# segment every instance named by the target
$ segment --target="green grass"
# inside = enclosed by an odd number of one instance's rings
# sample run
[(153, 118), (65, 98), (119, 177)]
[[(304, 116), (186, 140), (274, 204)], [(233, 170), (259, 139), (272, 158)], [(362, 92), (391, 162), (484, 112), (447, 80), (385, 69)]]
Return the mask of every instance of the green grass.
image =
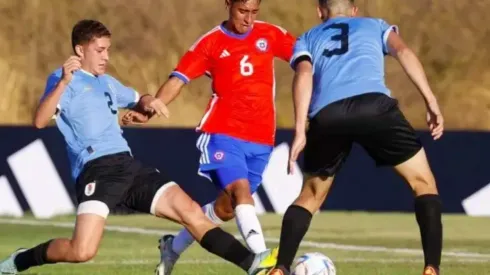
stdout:
[[(355, 212), (334, 212), (316, 215), (305, 240), (322, 244), (350, 245), (350, 250), (345, 246), (333, 246), (311, 247), (304, 243), (299, 253), (315, 251), (321, 252), (332, 258), (337, 268), (337, 274), (366, 275), (421, 274), (422, 260), (418, 229), (412, 214), (378, 214)], [(71, 264), (50, 265), (30, 270), (25, 274), (151, 274), (158, 260), (157, 239), (160, 231), (177, 231), (179, 226), (153, 217), (152, 216), (115, 216), (109, 218), (108, 225), (129, 227), (133, 229), (142, 228), (152, 230), (149, 234), (116, 232), (114, 227), (108, 227), (98, 254), (94, 260), (88, 263), (75, 265)], [(444, 246), (443, 267), (444, 275), (468, 274), (477, 275), (490, 274), (490, 224), (486, 218), (474, 218), (457, 215), (444, 215), (445, 242)], [(27, 225), (9, 224), (0, 218), (0, 257), (7, 256), (18, 247), (28, 247), (57, 236), (62, 237), (71, 237), (71, 228), (65, 222), (73, 222), (74, 217), (59, 217), (46, 222), (66, 226), (38, 225)], [(209, 275), (214, 274), (244, 274), (239, 269), (208, 253), (195, 244), (182, 257), (174, 272), (175, 275), (194, 274)], [(277, 215), (266, 215), (261, 217), (265, 236), (273, 242), (267, 242), (270, 247), (276, 246), (280, 231), (281, 217)], [(362, 251), (358, 248), (370, 248), (374, 246), (388, 248), (383, 251)], [(223, 227), (230, 232), (237, 233), (235, 225), (232, 221)], [(479, 253), (479, 255), (455, 255), (450, 253)], [(409, 250), (392, 250), (396, 248), (408, 248)], [(33, 220), (30, 216), (23, 220)]]

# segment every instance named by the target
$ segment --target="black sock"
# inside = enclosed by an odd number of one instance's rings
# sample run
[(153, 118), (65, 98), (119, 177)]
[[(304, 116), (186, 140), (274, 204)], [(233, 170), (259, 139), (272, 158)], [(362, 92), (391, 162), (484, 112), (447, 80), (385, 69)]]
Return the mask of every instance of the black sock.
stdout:
[(277, 266), (284, 268), (289, 271), (302, 240), (308, 230), (313, 215), (306, 209), (300, 206), (295, 205), (291, 205), (284, 214), (282, 225)]
[(442, 205), (439, 195), (423, 195), (415, 198), (415, 212), (417, 221), (420, 229), (422, 245), (424, 253), (425, 266), (430, 265), (437, 269), (440, 268), (443, 238), (443, 228), (441, 219)]
[(29, 268), (46, 264), (52, 263), (47, 260), (47, 250), (49, 245), (52, 240), (41, 244), (37, 246), (20, 253), (15, 257), (14, 262), (18, 271), (21, 272), (26, 270)]
[(209, 230), (203, 237), (200, 243), (203, 248), (212, 253), (233, 263), (241, 268), (246, 271), (251, 267), (255, 257), (255, 255), (246, 248), (241, 242), (236, 239), (230, 234), (224, 231), (221, 228), (217, 227), (216, 228)]

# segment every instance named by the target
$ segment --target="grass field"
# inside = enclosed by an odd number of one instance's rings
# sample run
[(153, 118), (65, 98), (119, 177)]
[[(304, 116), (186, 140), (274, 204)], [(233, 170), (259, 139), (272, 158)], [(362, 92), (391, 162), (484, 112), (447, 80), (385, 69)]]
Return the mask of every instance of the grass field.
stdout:
[[(333, 258), (339, 275), (402, 275), (421, 274), (422, 258), (420, 249), (418, 228), (412, 214), (378, 214), (353, 212), (335, 212), (317, 214), (299, 252), (319, 251)], [(151, 274), (158, 260), (157, 240), (159, 235), (165, 232), (175, 232), (179, 226), (147, 216), (118, 216), (109, 218), (107, 229), (99, 252), (95, 259), (88, 263), (76, 265), (63, 264), (47, 266), (30, 270), (25, 274)], [(444, 219), (445, 239), (443, 261), (443, 275), (469, 274), (474, 275), (490, 274), (490, 224), (486, 218), (474, 218), (456, 215), (445, 215)], [(56, 236), (70, 237), (73, 224), (73, 217), (61, 217), (48, 221), (32, 220), (32, 218), (16, 219), (0, 218), (0, 257), (8, 256), (11, 252), (19, 247), (28, 247)], [(243, 274), (240, 270), (201, 249), (198, 245), (194, 245), (182, 257), (174, 272), (175, 275)], [(281, 217), (277, 215), (266, 215), (261, 217), (264, 231), (270, 247), (276, 246), (280, 231)], [(223, 226), (230, 232), (237, 232), (234, 222)]]

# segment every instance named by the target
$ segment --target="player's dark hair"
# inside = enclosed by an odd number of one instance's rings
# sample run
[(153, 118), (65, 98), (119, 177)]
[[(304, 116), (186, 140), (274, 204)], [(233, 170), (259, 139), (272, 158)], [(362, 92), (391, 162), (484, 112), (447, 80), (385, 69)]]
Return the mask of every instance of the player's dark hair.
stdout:
[[(326, 8), (328, 3), (333, 1), (331, 0), (319, 0), (319, 5), (320, 7), (324, 7)], [(349, 1), (352, 5), (356, 4), (353, 2), (356, 0), (349, 0)]]
[(75, 46), (84, 44), (89, 42), (96, 38), (105, 37), (110, 37), (111, 33), (105, 25), (98, 21), (94, 20), (89, 20), (85, 19), (80, 21), (74, 25), (71, 37), (73, 50), (75, 51)]
[[(242, 2), (244, 3), (250, 0), (230, 0), (230, 4), (231, 4), (238, 2)], [(258, 0), (259, 4), (261, 3), (261, 0)]]

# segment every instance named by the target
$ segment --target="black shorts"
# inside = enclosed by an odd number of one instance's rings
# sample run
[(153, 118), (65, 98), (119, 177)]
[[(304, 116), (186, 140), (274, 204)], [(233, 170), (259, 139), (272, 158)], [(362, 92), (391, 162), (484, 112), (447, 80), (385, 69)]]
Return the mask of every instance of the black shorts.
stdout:
[(314, 117), (310, 121), (307, 133), (307, 142), (304, 154), (304, 172), (317, 175), (332, 176), (338, 172), (349, 153), (354, 142), (360, 144), (376, 162), (379, 165), (395, 166), (404, 162), (416, 154), (422, 147), (421, 143), (415, 132), (398, 107), (398, 101), (382, 93), (368, 93), (362, 95), (350, 97), (330, 104), (325, 107)]
[(76, 185), (77, 198), (79, 205), (78, 210), (78, 214), (89, 213), (107, 217), (109, 212), (121, 207), (126, 207), (139, 212), (155, 214), (154, 209), (156, 201), (165, 189), (175, 184), (160, 173), (157, 169), (144, 166), (140, 161), (136, 160), (128, 153), (124, 152), (98, 158), (87, 163), (77, 180)]

